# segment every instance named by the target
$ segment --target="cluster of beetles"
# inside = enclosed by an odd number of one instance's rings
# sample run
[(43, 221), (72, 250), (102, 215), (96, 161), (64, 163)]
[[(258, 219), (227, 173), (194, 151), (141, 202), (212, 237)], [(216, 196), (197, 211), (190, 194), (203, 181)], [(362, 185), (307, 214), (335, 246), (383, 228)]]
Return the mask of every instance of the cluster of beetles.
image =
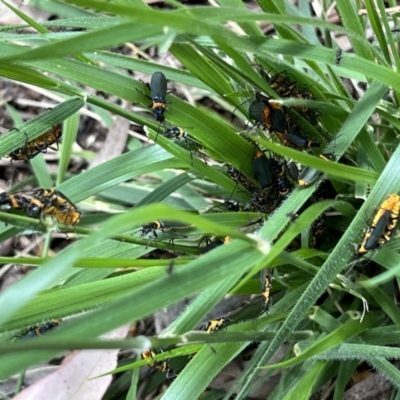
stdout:
[[(232, 166), (228, 166), (228, 174), (237, 184), (242, 186), (251, 194), (249, 210), (267, 214), (273, 212), (288, 195), (292, 188), (292, 181), (288, 178), (286, 164), (272, 157), (267, 157), (266, 152), (261, 149), (255, 141), (246, 138), (254, 147), (253, 165), (254, 175), (257, 181), (257, 185), (250, 179)], [(285, 146), (304, 151), (321, 147), (321, 143), (307, 137), (296, 122), (299, 115), (312, 125), (317, 125), (319, 112), (306, 106), (296, 106), (291, 110), (270, 98), (257, 92), (249, 107), (249, 117), (255, 124), (267, 130), (272, 134)], [(360, 258), (368, 252), (377, 249), (390, 240), (396, 226), (400, 207), (400, 196), (391, 193), (382, 204), (375, 216), (369, 228), (365, 231), (363, 241), (356, 249), (354, 259)], [(314, 100), (313, 94), (306, 90), (300, 90), (296, 82), (291, 80), (284, 72), (269, 76), (263, 72), (263, 75), (272, 89), (282, 98), (305, 100)], [(167, 84), (167, 80), (161, 72), (157, 72), (152, 76), (150, 87), (153, 113), (160, 124), (165, 122)], [(272, 277), (269, 270), (263, 270), (261, 274), (261, 295), (263, 307), (263, 311), (267, 312), (271, 304)], [(159, 361), (153, 360), (157, 353), (155, 349), (148, 349), (142, 353), (142, 358), (148, 360), (150, 368), (170, 375), (172, 371), (167, 360)], [(296, 178), (299, 186), (305, 187), (315, 182), (320, 175), (319, 171), (309, 168), (303, 168)], [(329, 180), (324, 180), (317, 188), (314, 195), (314, 201), (326, 198), (327, 193), (334, 198), (337, 194)], [(187, 149), (190, 136), (184, 129), (177, 127), (173, 127), (165, 130), (163, 134), (168, 139), (184, 139)], [(229, 321), (229, 314), (209, 321), (200, 328), (208, 333), (219, 330), (225, 322)], [(316, 247), (319, 239), (324, 230), (324, 217), (320, 216), (312, 225), (313, 234), (311, 246)], [(161, 221), (154, 221), (141, 227), (142, 236), (152, 232), (157, 237), (156, 231), (167, 229), (166, 225)], [(242, 211), (239, 202), (224, 201), (228, 211)], [(319, 157), (327, 161), (336, 161), (336, 157), (333, 153), (321, 152)], [(215, 248), (212, 242), (210, 248)], [(224, 244), (222, 240), (217, 244)]]
[[(232, 166), (228, 166), (227, 174), (250, 194), (249, 204), (243, 207), (237, 202), (228, 200), (224, 203), (228, 211), (254, 211), (263, 214), (270, 214), (287, 198), (295, 182), (302, 187), (308, 186), (316, 181), (320, 175), (319, 171), (306, 167), (300, 171), (291, 172), (285, 161), (266, 154), (255, 141), (246, 136), (254, 149), (253, 164), (254, 176), (250, 179)], [(312, 125), (317, 125), (319, 114), (315, 109), (305, 106), (286, 107), (274, 99), (257, 92), (250, 102), (248, 113), (249, 119), (254, 121), (256, 126), (269, 131), (282, 145), (303, 151), (321, 147), (321, 143), (307, 137), (298, 122), (300, 117)], [(3, 210), (22, 210), (27, 216), (41, 219), (49, 215), (62, 225), (74, 226), (79, 222), (81, 213), (77, 208), (64, 194), (57, 190), (40, 188), (31, 192), (5, 193), (0, 194), (0, 205)], [(400, 197), (396, 194), (390, 194), (383, 202), (365, 233), (362, 242), (357, 246), (354, 258), (358, 259), (370, 251), (378, 249), (390, 239), (396, 227), (400, 208)], [(46, 132), (8, 154), (12, 161), (27, 161), (50, 148), (57, 151), (59, 138), (63, 134), (60, 123)], [(299, 88), (295, 80), (290, 78), (285, 72), (270, 76), (263, 69), (260, 73), (274, 91), (283, 99), (314, 100), (314, 96), (307, 90)], [(154, 72), (149, 85), (151, 96), (146, 95), (151, 101), (151, 108), (157, 122), (164, 124), (166, 118), (167, 106), (166, 96), (169, 91), (167, 87), (167, 80), (162, 72)], [(272, 275), (268, 269), (261, 272), (261, 294), (263, 311), (267, 312), (271, 304)], [(172, 374), (167, 360), (157, 361), (153, 358), (157, 355), (156, 349), (148, 349), (142, 353), (142, 358), (147, 360), (151, 369)], [(312, 201), (335, 197), (337, 193), (329, 180), (323, 180), (315, 190)], [(153, 221), (148, 224), (142, 225), (140, 231), (142, 238), (151, 232), (157, 238), (157, 231), (175, 230), (162, 221)], [(169, 139), (183, 139), (190, 153), (188, 141), (193, 140), (183, 128), (173, 127), (164, 130), (162, 135)], [(324, 230), (324, 215), (313, 222), (311, 247), (318, 247), (318, 241)], [(209, 321), (200, 328), (208, 333), (218, 330), (229, 318), (230, 313)], [(37, 336), (59, 325), (59, 319), (30, 329), (26, 337)], [(319, 156), (328, 162), (337, 161), (334, 154), (321, 151)], [(204, 249), (209, 250), (225, 242), (219, 239), (206, 245)]]

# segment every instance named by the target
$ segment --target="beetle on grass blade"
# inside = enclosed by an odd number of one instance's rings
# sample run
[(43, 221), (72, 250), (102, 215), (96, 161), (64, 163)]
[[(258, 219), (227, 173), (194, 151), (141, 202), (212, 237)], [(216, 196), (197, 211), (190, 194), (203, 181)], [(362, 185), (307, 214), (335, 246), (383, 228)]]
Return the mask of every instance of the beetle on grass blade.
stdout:
[(191, 159), (191, 163), (193, 164), (193, 155), (191, 149), (190, 151), (189, 142), (190, 142), (194, 143), (197, 148), (198, 151), (199, 149), (197, 145), (198, 143), (193, 138), (189, 136), (188, 132), (183, 129), (179, 127), (173, 127), (167, 129), (163, 132), (163, 136), (167, 138), (167, 139), (178, 140), (183, 140), (186, 148), (190, 155)]
[(284, 132), (286, 124), (286, 114), (284, 109), (281, 104), (259, 93), (257, 93), (254, 101), (250, 104), (249, 109), (249, 118), (255, 121), (257, 126), (262, 125), (270, 131), (279, 131)]
[[(140, 227), (140, 235), (143, 239), (147, 234), (152, 233), (153, 235), (148, 245), (156, 238), (158, 238), (157, 231), (160, 231), (168, 237), (171, 244), (173, 244), (175, 239), (179, 238), (183, 239), (187, 239), (187, 236), (176, 231), (182, 229), (187, 229), (192, 227), (194, 225), (188, 224), (184, 224), (177, 222), (172, 221), (164, 222), (159, 220), (155, 220), (147, 224), (145, 224)], [(173, 232), (173, 235), (172, 235), (168, 232)]]
[[(58, 124), (29, 142), (27, 138), (25, 144), (21, 147), (11, 152), (8, 156), (11, 160), (18, 161), (27, 161), (35, 157), (40, 153), (46, 153), (48, 148), (57, 151), (58, 149), (58, 142), (62, 134), (61, 124)], [(55, 143), (56, 147), (52, 147)], [(26, 137), (28, 135), (25, 133)]]
[(371, 250), (377, 250), (384, 244), (389, 241), (397, 225), (400, 208), (400, 197), (396, 194), (390, 194), (384, 201), (375, 216), (371, 225), (365, 232), (363, 241), (357, 248), (354, 258), (359, 258)]
[(335, 64), (338, 65), (340, 64), (342, 57), (342, 49), (338, 48), (336, 52)]
[[(147, 349), (141, 353), (141, 357), (145, 360), (149, 360), (148, 367), (149, 365), (150, 369), (149, 374), (153, 371), (158, 371), (162, 373), (166, 373), (167, 378), (171, 377), (171, 374), (172, 370), (169, 365), (168, 360), (168, 359), (160, 361), (156, 361), (154, 358), (158, 355), (155, 349)], [(163, 352), (161, 348), (161, 353)]]
[(61, 319), (53, 319), (53, 320), (37, 325), (29, 329), (30, 330), (23, 335), (19, 335), (15, 337), (17, 338), (22, 339), (28, 339), (40, 336), (56, 327), (61, 323)]
[(272, 187), (275, 181), (270, 162), (268, 158), (265, 155), (263, 151), (259, 150), (256, 153), (253, 159), (254, 172), (257, 179), (260, 183), (262, 189), (268, 188)]
[[(4, 192), (0, 194), (0, 206), (5, 206), (3, 210), (16, 209), (20, 209), (27, 210), (28, 206), (30, 205), (30, 201), (29, 197), (22, 194), (9, 194), (6, 192)], [(3, 209), (3, 207), (0, 208)]]
[[(148, 98), (153, 102), (149, 106), (152, 110), (157, 122), (161, 125), (165, 120), (166, 102), (166, 95), (175, 89), (167, 89), (167, 80), (164, 74), (160, 71), (156, 71), (151, 77), (150, 84), (146, 84), (150, 89), (151, 94), (150, 96), (144, 93), (139, 90), (138, 91), (144, 94)], [(156, 136), (155, 141), (156, 143), (159, 131)]]
[(263, 269), (261, 272), (261, 277), (260, 275), (261, 283), (261, 294), (263, 302), (263, 312), (267, 313), (269, 309), (271, 306), (272, 300), (270, 294), (272, 286), (272, 276), (269, 269)]
[(152, 109), (157, 121), (161, 123), (165, 121), (164, 115), (166, 108), (166, 96), (168, 91), (167, 86), (167, 81), (165, 75), (161, 72), (158, 71), (153, 74), (151, 78), (150, 85), (152, 105), (151, 104)]
[(28, 216), (35, 217), (39, 214), (41, 219), (46, 215), (49, 215), (54, 218), (60, 223), (67, 225), (74, 225), (78, 223), (80, 219), (81, 213), (77, 208), (64, 194), (57, 190), (51, 189), (36, 189), (30, 199), (30, 203), (27, 209)]

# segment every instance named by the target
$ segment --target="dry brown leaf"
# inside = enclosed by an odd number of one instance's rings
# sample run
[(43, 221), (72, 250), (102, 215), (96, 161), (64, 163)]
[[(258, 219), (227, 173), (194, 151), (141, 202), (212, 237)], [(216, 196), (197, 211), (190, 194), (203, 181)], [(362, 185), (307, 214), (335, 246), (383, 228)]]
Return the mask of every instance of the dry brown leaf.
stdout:
[[(112, 379), (111, 375), (104, 376), (91, 380), (90, 379), (94, 377), (116, 368), (117, 362), (118, 349), (110, 350), (83, 350), (72, 353), (56, 371), (48, 376), (32, 385), (14, 397), (14, 400), (69, 400), (74, 399), (97, 400), (101, 400)], [(129, 329), (129, 324), (102, 336), (105, 339), (120, 339), (125, 338)]]

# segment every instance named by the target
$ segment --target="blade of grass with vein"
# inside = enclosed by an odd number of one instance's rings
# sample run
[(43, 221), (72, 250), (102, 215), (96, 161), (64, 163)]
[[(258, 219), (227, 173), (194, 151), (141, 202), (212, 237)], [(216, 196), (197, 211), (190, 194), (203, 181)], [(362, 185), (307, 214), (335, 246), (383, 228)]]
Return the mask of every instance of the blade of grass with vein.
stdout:
[(138, 59), (134, 59), (130, 57), (105, 51), (99, 51), (95, 53), (89, 53), (88, 55), (92, 60), (101, 62), (107, 64), (125, 69), (129, 69), (151, 75), (158, 70), (163, 73), (172, 81), (181, 83), (186, 85), (204, 90), (209, 90), (210, 88), (201, 81), (186, 71), (178, 70), (162, 65)]
[(78, 131), (80, 119), (79, 113), (75, 113), (65, 120), (62, 127), (63, 131), (62, 147), (61, 148), (59, 165), (58, 170), (57, 181), (56, 185), (59, 185), (64, 180), (67, 169), (71, 159), (73, 145), (74, 145)]
[[(375, 277), (365, 281), (360, 281), (360, 285), (367, 288), (376, 286), (381, 285), (387, 282), (395, 277), (400, 275), (400, 256), (392, 250), (397, 250), (398, 242), (397, 244), (389, 242), (385, 247), (382, 252), (379, 252), (374, 258), (377, 263), (388, 269), (388, 270)], [(396, 239), (392, 240), (395, 241)], [(389, 253), (385, 252), (388, 251)]]
[(305, 400), (309, 399), (312, 392), (315, 388), (314, 386), (318, 381), (318, 377), (324, 372), (324, 368), (328, 368), (328, 363), (320, 361), (315, 362), (307, 362), (302, 372), (305, 373), (301, 374), (296, 370), (296, 375), (301, 377), (301, 379), (296, 379), (291, 387), (285, 387), (285, 393), (280, 393), (279, 398), (283, 400), (289, 400), (295, 397), (299, 400)]
[(78, 89), (62, 83), (44, 75), (31, 68), (26, 67), (18, 64), (18, 67), (12, 66), (9, 67), (5, 66), (0, 67), (0, 76), (2, 76), (14, 80), (31, 84), (45, 88), (49, 90), (53, 90), (73, 96), (75, 95), (83, 98), (82, 92)]
[(155, 189), (147, 196), (142, 200), (134, 206), (137, 207), (148, 204), (160, 202), (183, 186), (192, 181), (194, 178), (189, 176), (186, 172), (185, 174), (180, 174), (161, 185)]
[[(138, 102), (140, 97), (138, 90), (145, 91), (143, 83), (137, 81), (128, 76), (111, 71), (105, 70), (96, 66), (83, 63), (76, 60), (67, 60), (57, 59), (52, 61), (42, 60), (30, 63), (35, 67), (61, 76), (65, 79), (69, 79), (107, 93), (113, 94), (132, 103)], [(146, 120), (136, 115), (136, 119), (131, 120), (143, 125), (146, 123)], [(149, 100), (145, 101), (148, 105)], [(73, 89), (72, 85), (68, 86)]]
[(30, 160), (30, 164), (40, 187), (46, 188), (50, 188), (54, 186), (53, 180), (51, 176), (47, 167), (47, 164), (42, 154), (38, 154), (34, 159)]
[[(2, 0), (3, 5), (4, 4), (11, 10), (16, 14), (30, 26), (37, 30), (40, 33), (45, 37), (47, 33), (51, 32), (33, 19), (8, 3), (6, 1)], [(87, 58), (81, 55), (77, 55), (77, 58), (81, 59), (83, 61), (89, 61)]]
[[(142, 268), (152, 267), (162, 265), (166, 268), (169, 264), (169, 260), (143, 260), (138, 258), (146, 252), (142, 250), (142, 246), (131, 246), (130, 258), (116, 258), (113, 252), (114, 248), (107, 248), (103, 250), (103, 252), (96, 251), (95, 254), (103, 257), (86, 257), (78, 260), (72, 265), (78, 269), (81, 268), (85, 268), (85, 272), (90, 272), (86, 269), (109, 269), (113, 271), (117, 268), (141, 267)], [(13, 259), (17, 263), (32, 266), (41, 266), (51, 259), (48, 257), (0, 257), (0, 262), (3, 264), (10, 263)], [(187, 259), (183, 259), (175, 260), (176, 265), (183, 265), (192, 260), (191, 258)], [(63, 285), (63, 288), (75, 285), (68, 284)], [(103, 241), (103, 248), (107, 246)], [(92, 247), (89, 251), (94, 249)]]
[[(115, 17), (103, 15), (86, 15), (88, 16), (73, 17), (61, 19), (50, 21), (44, 21), (41, 26), (48, 27), (58, 27), (81, 28), (98, 28), (102, 27), (107, 26), (111, 23), (114, 23)], [(29, 26), (26, 24), (18, 24), (16, 25), (9, 25), (0, 27), (0, 32), (6, 31), (4, 32), (6, 33), (11, 30), (15, 30), (22, 29)], [(27, 37), (32, 37), (32, 35), (27, 35)], [(21, 36), (24, 37), (24, 35)]]
[(400, 353), (399, 349), (394, 349), (393, 347), (385, 346), (375, 346), (364, 344), (343, 343), (343, 344), (332, 349), (326, 351), (321, 354), (316, 356), (317, 359), (331, 360), (334, 359), (341, 359), (345, 360), (349, 358), (349, 354), (353, 358), (359, 359), (363, 359), (366, 353), (370, 359), (382, 357), (382, 358), (395, 359), (400, 359)]
[(383, 326), (379, 327), (370, 329), (361, 335), (361, 339), (366, 343), (373, 345), (380, 345), (378, 344), (389, 345), (394, 343), (397, 341), (400, 330), (400, 324), (395, 324), (397, 325)]
[(400, 312), (398, 309), (397, 305), (393, 303), (392, 299), (379, 287), (366, 287), (367, 291), (379, 306), (383, 313), (384, 313), (397, 325), (400, 321)]
[(106, 189), (114, 186), (131, 178), (164, 168), (184, 168), (186, 165), (178, 160), (174, 160), (170, 155), (158, 146), (149, 146), (142, 149), (126, 153), (95, 167), (84, 174), (76, 176), (58, 186), (61, 191), (67, 193), (68, 197), (74, 202), (78, 202), (83, 200)]
[(59, 41), (43, 45), (37, 48), (29, 50), (21, 49), (18, 54), (6, 56), (1, 58), (4, 65), (16, 62), (52, 59), (62, 56), (66, 56), (72, 54), (77, 54), (88, 51), (105, 48), (131, 41), (139, 41), (148, 37), (162, 33), (162, 29), (155, 26), (142, 25), (141, 29), (130, 30), (132, 26), (131, 22), (116, 20), (114, 25), (80, 34), (76, 37), (60, 40)]
[(371, 360), (368, 356), (364, 359), (372, 365), (385, 376), (385, 378), (389, 379), (393, 385), (399, 389), (400, 389), (400, 371), (389, 361), (382, 358), (371, 358)]
[(151, 282), (165, 274), (165, 267), (154, 267), (121, 276), (111, 278), (97, 282), (93, 282), (59, 290), (53, 290), (40, 294), (35, 297), (34, 301), (29, 303), (16, 313), (13, 316), (9, 321), (1, 326), (1, 331), (6, 331), (12, 329), (20, 329), (46, 319), (63, 317), (106, 304), (111, 301), (123, 298), (134, 291), (138, 288)]
[(201, 56), (195, 48), (189, 45), (173, 45), (170, 50), (173, 55), (178, 58), (191, 73), (211, 88), (217, 93), (223, 94), (232, 92), (232, 88), (227, 79), (227, 75), (217, 66), (210, 63), (206, 58)]
[(278, 369), (293, 366), (334, 347), (353, 337), (358, 335), (362, 332), (367, 329), (375, 323), (377, 315), (375, 313), (371, 313), (366, 316), (362, 322), (359, 319), (348, 321), (332, 332), (320, 339), (312, 343), (312, 345), (300, 353), (296, 355), (296, 357), (279, 363), (260, 368), (271, 369)]
[(358, 360), (346, 360), (345, 362), (341, 362), (338, 371), (338, 375), (337, 379), (335, 383), (335, 388), (333, 400), (342, 400), (345, 391), (348, 383), (357, 366), (359, 362)]
[(341, 326), (340, 322), (332, 316), (322, 308), (317, 306), (313, 306), (312, 309), (313, 313), (309, 315), (309, 318), (319, 324), (323, 331), (327, 333), (330, 333)]
[(327, 161), (317, 157), (277, 144), (265, 140), (260, 138), (259, 143), (263, 144), (268, 149), (276, 153), (293, 159), (305, 165), (319, 170), (332, 176), (359, 182), (363, 182), (371, 184), (375, 183), (379, 175), (375, 172), (370, 170), (366, 170), (334, 162)]

